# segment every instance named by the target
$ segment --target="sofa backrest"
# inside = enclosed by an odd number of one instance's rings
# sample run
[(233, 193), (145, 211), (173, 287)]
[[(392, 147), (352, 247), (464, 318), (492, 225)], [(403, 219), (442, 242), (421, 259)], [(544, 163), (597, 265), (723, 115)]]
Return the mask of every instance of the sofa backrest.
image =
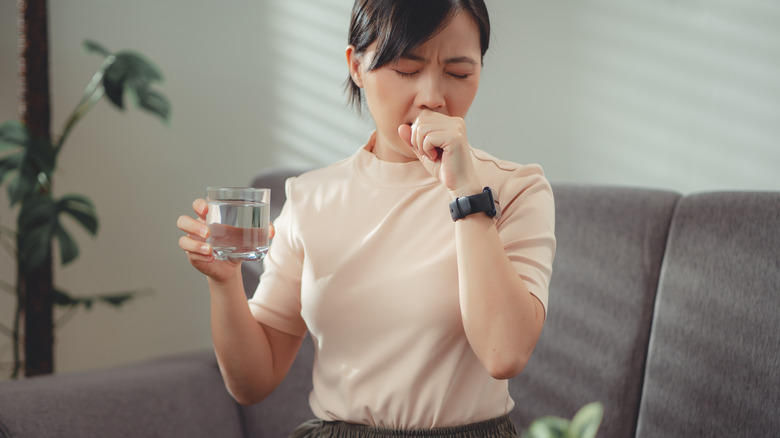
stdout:
[(649, 333), (658, 278), (674, 208), (680, 197), (678, 193), (643, 189), (553, 184), (556, 207), (556, 234), (558, 243), (549, 293), (549, 314), (541, 337), (525, 370), (510, 382), (510, 391), (517, 405), (512, 415), (519, 429), (524, 429), (537, 417), (552, 415), (570, 418), (585, 404), (596, 401), (603, 402), (605, 410), (599, 438), (632, 437), (635, 430)]
[(676, 211), (662, 269), (651, 336), (637, 435), (641, 437), (741, 436), (766, 437), (780, 435), (780, 193), (743, 193), (695, 194), (682, 199)]
[[(541, 415), (571, 416), (584, 404), (600, 400), (606, 407), (599, 438), (642, 436), (770, 436), (780, 429), (780, 390), (780, 266), (780, 193), (714, 193), (681, 197), (679, 193), (644, 189), (554, 184), (558, 246), (550, 288), (549, 315), (537, 348), (523, 373), (510, 381), (510, 391), (517, 405), (511, 416), (521, 430)], [(307, 401), (311, 387), (312, 347), (308, 339), (282, 386), (264, 402), (243, 410), (249, 436), (282, 436), (311, 416)], [(284, 199), (284, 179), (302, 172), (298, 169), (277, 169), (258, 173), (252, 185), (272, 188), (272, 217), (277, 216)], [(254, 291), (261, 265), (244, 263), (243, 272), (248, 295)]]

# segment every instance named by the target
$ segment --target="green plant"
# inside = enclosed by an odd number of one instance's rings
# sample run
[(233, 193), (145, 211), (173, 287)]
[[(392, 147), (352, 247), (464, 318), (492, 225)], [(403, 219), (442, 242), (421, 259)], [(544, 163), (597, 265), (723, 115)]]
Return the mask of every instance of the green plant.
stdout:
[[(84, 41), (86, 52), (104, 56), (104, 61), (87, 86), (80, 100), (66, 121), (60, 136), (56, 139), (46, 135), (34, 135), (22, 121), (8, 121), (0, 126), (0, 186), (6, 183), (11, 207), (19, 207), (16, 231), (4, 227), (0, 228), (0, 244), (16, 258), (19, 278), (16, 286), (0, 281), (0, 288), (16, 295), (17, 306), (12, 327), (0, 325), (0, 331), (11, 338), (14, 356), (12, 378), (17, 377), (21, 366), (20, 343), (20, 321), (29, 289), (22, 286), (24, 276), (52, 263), (56, 241), (60, 263), (64, 265), (72, 262), (79, 256), (79, 247), (60, 219), (64, 215), (70, 216), (91, 235), (97, 235), (98, 221), (95, 206), (91, 200), (80, 194), (67, 194), (55, 199), (52, 188), (52, 179), (57, 166), (57, 160), (71, 131), (82, 118), (105, 96), (112, 105), (121, 110), (125, 108), (125, 97), (129, 97), (138, 107), (167, 123), (170, 115), (170, 105), (166, 97), (151, 88), (152, 83), (163, 81), (163, 76), (157, 67), (138, 53), (131, 51), (110, 52), (104, 47), (92, 41)], [(73, 310), (80, 307), (88, 309), (97, 301), (118, 307), (143, 291), (114, 292), (86, 297), (76, 297), (50, 284), (51, 296), (49, 301), (52, 305), (63, 306)], [(37, 342), (25, 336), (25, 342)]]
[(574, 416), (571, 421), (555, 416), (546, 416), (533, 421), (520, 437), (522, 438), (595, 438), (603, 416), (603, 405), (598, 402), (593, 402), (582, 407)]

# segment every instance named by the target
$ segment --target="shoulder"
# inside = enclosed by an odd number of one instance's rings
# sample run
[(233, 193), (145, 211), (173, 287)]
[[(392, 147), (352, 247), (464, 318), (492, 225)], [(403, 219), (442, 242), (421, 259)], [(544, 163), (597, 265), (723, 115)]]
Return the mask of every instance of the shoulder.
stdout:
[(472, 148), (472, 154), (476, 171), (484, 185), (490, 186), (500, 199), (512, 199), (528, 191), (552, 193), (550, 185), (541, 166), (537, 164), (522, 164), (497, 158), (480, 149)]
[(332, 164), (305, 172), (297, 176), (289, 178), (286, 182), (285, 188), (287, 199), (301, 200), (315, 196), (322, 196), (330, 192), (338, 191), (344, 184), (348, 184), (352, 177), (352, 167), (353, 157), (349, 157)]

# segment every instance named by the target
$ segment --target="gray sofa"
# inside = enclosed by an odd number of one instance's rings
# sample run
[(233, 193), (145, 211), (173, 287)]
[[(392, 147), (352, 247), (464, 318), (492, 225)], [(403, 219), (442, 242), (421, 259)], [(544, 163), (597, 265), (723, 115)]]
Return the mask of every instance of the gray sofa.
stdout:
[[(558, 248), (551, 285), (548, 321), (527, 370), (509, 382), (517, 406), (511, 415), (521, 429), (533, 419), (548, 414), (570, 417), (585, 403), (601, 400), (606, 410), (598, 437), (708, 437), (735, 436), (768, 437), (780, 434), (780, 192), (724, 192), (683, 195), (672, 192), (637, 188), (555, 184)], [(311, 416), (307, 403), (312, 355), (308, 339), (287, 378), (269, 399), (249, 407), (239, 406), (226, 394), (212, 352), (174, 356), (116, 368), (0, 383), (0, 437), (281, 437)], [(283, 180), (299, 170), (277, 169), (261, 173), (253, 184), (272, 187), (275, 212), (283, 200)], [(246, 288), (251, 292), (257, 281), (257, 266), (245, 265)]]

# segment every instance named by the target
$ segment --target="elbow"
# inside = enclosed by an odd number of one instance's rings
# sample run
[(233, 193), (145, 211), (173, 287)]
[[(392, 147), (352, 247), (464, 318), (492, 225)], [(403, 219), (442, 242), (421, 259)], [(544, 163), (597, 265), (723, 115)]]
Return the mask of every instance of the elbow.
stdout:
[(487, 370), (490, 375), (493, 379), (500, 380), (507, 380), (517, 376), (521, 373), (525, 366), (525, 363), (514, 364), (510, 364), (498, 364), (490, 366)]
[(258, 400), (252, 399), (250, 398), (238, 397), (234, 395), (233, 396), (234, 400), (240, 405), (246, 407), (253, 405), (258, 402), (260, 401)]
[(250, 406), (259, 402), (264, 399), (266, 395), (251, 392), (244, 389), (238, 388), (234, 388), (226, 384), (226, 389), (233, 399), (239, 404), (243, 406)]
[(530, 354), (523, 354), (519, 353), (513, 354), (500, 354), (494, 351), (488, 360), (482, 362), (491, 377), (498, 380), (507, 380), (517, 376), (524, 370), (530, 358)]

